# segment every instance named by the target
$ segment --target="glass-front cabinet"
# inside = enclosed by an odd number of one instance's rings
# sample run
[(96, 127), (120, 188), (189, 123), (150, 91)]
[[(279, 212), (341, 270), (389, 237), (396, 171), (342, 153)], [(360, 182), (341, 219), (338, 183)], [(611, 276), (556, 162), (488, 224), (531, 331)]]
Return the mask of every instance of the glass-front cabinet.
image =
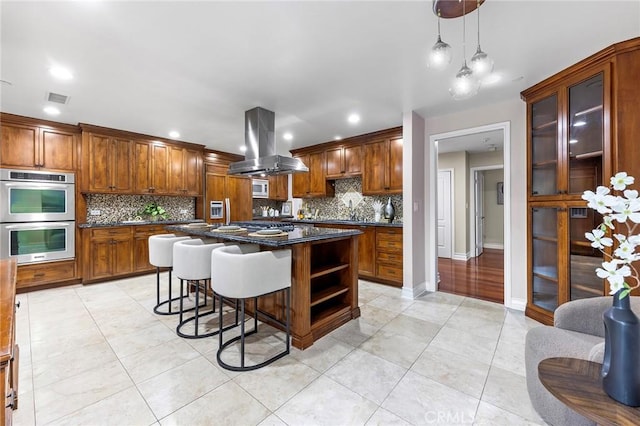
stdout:
[(535, 207), (530, 210), (531, 236), (531, 303), (546, 310), (552, 311), (556, 309), (558, 305), (559, 288), (558, 284), (559, 262), (558, 255), (559, 249), (558, 245), (559, 235), (561, 231), (559, 221), (559, 209), (555, 207)]

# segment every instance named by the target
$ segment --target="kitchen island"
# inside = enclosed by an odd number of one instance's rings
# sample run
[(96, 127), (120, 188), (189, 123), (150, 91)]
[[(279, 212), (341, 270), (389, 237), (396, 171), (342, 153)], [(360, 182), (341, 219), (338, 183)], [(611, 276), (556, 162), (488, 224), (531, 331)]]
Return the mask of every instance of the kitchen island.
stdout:
[[(291, 325), (292, 345), (299, 349), (309, 348), (316, 340), (360, 315), (358, 304), (358, 235), (362, 233), (357, 230), (318, 228), (307, 226), (292, 226), (284, 227), (286, 234), (279, 236), (261, 236), (256, 234), (259, 224), (247, 222), (237, 224), (246, 230), (238, 232), (222, 232), (214, 227), (180, 225), (166, 226), (167, 230), (199, 237), (213, 241), (259, 244), (262, 250), (275, 250), (287, 248), (292, 250)], [(284, 292), (279, 292), (259, 299), (259, 309), (268, 313), (279, 320), (284, 320)], [(278, 326), (265, 317), (260, 319), (275, 326)]]

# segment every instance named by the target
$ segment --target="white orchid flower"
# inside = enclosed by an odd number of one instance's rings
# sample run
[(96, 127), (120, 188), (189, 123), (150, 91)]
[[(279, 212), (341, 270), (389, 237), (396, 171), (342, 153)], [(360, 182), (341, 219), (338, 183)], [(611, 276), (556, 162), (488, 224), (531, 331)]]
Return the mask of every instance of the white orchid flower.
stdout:
[(613, 243), (612, 239), (608, 237), (604, 237), (604, 231), (599, 229), (595, 229), (590, 232), (585, 233), (585, 237), (592, 242), (591, 246), (595, 248), (602, 249), (606, 246), (607, 247), (611, 247)]
[(619, 258), (626, 261), (631, 261), (635, 258), (634, 252), (635, 246), (626, 240), (619, 244), (615, 251), (614, 250), (614, 255)]
[(624, 193), (624, 197), (626, 197), (630, 201), (638, 198), (638, 194), (639, 194), (637, 190), (625, 190)]
[(603, 279), (606, 278), (609, 282), (611, 290), (611, 294), (615, 294), (619, 289), (623, 288), (624, 284), (624, 278), (631, 275), (631, 269), (626, 265), (621, 266), (623, 267), (617, 268), (620, 261), (615, 260), (610, 262), (602, 262), (603, 268), (597, 268), (596, 273), (598, 277)]
[(634, 183), (634, 177), (628, 176), (626, 172), (618, 172), (615, 176), (611, 177), (610, 182), (614, 189), (621, 191), (625, 190), (626, 186)]
[(588, 201), (587, 206), (592, 209), (597, 210), (601, 214), (605, 214), (613, 212), (609, 207), (617, 202), (617, 198), (611, 195), (609, 195), (610, 191), (607, 187), (600, 186), (596, 188), (596, 193), (589, 191), (585, 191), (582, 196), (582, 198)]
[(627, 201), (623, 203), (613, 205), (612, 208), (616, 213), (612, 215), (618, 222), (623, 223), (628, 219), (635, 223), (640, 223), (640, 200), (636, 199), (632, 199)]
[(615, 227), (613, 223), (613, 218), (610, 216), (604, 216), (603, 219), (603, 225), (611, 229), (614, 229)]

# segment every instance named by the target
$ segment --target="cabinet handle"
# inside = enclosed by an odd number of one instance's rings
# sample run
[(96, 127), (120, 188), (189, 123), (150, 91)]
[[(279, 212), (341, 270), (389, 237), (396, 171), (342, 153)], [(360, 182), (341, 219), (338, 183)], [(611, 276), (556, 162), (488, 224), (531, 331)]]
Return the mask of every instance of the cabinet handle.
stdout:
[(45, 276), (45, 274), (41, 272), (37, 273), (36, 273), (32, 276), (35, 278), (40, 278)]
[(19, 302), (18, 300), (15, 305), (16, 309), (19, 309), (21, 304), (20, 300)]
[(538, 195), (538, 191), (532, 191), (532, 195)]

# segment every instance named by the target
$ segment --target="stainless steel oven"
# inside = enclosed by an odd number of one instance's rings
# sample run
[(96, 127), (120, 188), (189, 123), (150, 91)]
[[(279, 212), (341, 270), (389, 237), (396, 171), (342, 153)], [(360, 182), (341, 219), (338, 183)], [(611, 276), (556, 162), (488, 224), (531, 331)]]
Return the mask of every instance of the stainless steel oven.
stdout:
[(0, 223), (56, 221), (75, 221), (75, 177), (73, 173), (62, 173), (35, 171), (0, 169), (0, 214)]
[(16, 258), (19, 264), (54, 260), (71, 259), (75, 258), (75, 220), (66, 222), (40, 222), (18, 223), (6, 223), (0, 224), (0, 239), (2, 243), (0, 247), (0, 258)]

